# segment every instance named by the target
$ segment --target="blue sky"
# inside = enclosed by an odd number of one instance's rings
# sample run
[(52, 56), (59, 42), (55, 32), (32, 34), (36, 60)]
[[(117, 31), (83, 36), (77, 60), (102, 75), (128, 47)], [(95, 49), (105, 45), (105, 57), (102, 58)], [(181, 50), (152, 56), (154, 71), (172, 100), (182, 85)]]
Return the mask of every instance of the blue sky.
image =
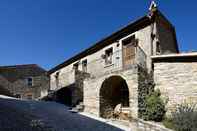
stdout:
[[(47, 69), (51, 68), (88, 47), (97, 41), (117, 30), (121, 27), (138, 18), (145, 15), (147, 12), (150, 4), (150, 0), (1, 0), (0, 5), (0, 65), (6, 65), (25, 64), (36, 63)], [(180, 49), (185, 51), (192, 50), (197, 50), (197, 13), (197, 0), (158, 0), (159, 8), (171, 22), (175, 25)]]

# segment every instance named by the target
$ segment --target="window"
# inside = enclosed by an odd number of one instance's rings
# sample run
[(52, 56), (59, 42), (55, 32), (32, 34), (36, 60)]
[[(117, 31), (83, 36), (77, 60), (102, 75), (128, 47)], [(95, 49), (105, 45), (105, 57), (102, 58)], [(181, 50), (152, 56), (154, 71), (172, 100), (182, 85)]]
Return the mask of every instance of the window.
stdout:
[(55, 75), (55, 78), (58, 79), (59, 77), (59, 73), (58, 71)]
[(158, 41), (156, 44), (156, 55), (157, 55), (161, 54), (161, 50), (160, 43)]
[(136, 45), (137, 47), (136, 42), (135, 35), (132, 36), (122, 41), (122, 52), (123, 64), (123, 68), (130, 68), (132, 64), (136, 63), (135, 62), (136, 49)]
[(79, 63), (78, 62), (74, 64), (73, 67), (74, 70), (78, 70), (79, 66)]
[(113, 48), (110, 48), (106, 50), (105, 53), (105, 64), (108, 65), (112, 64), (112, 60)]
[(136, 46), (136, 40), (135, 35), (132, 35), (132, 36), (124, 40), (123, 41), (123, 45), (127, 45), (131, 44), (135, 46)]
[(59, 75), (60, 73), (58, 71), (55, 75), (55, 78), (56, 86), (58, 89), (59, 83)]
[(83, 60), (82, 63), (82, 70), (83, 72), (87, 72), (87, 60)]
[(29, 86), (33, 86), (33, 79), (34, 78), (30, 77), (28, 78), (27, 79), (27, 85)]

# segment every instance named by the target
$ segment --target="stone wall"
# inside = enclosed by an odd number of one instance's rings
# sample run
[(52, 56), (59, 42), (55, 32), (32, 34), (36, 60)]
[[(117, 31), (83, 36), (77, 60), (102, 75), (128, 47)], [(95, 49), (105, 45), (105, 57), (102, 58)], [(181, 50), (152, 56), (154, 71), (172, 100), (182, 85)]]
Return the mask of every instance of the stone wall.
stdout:
[[(150, 26), (147, 26), (147, 27), (132, 33), (126, 36), (121, 36), (123, 37), (100, 50), (99, 50), (93, 54), (89, 55), (70, 64), (50, 74), (50, 82), (51, 90), (57, 90), (58, 88), (62, 88), (75, 82), (73, 68), (73, 64), (78, 63), (79, 65), (79, 71), (82, 71), (82, 62), (83, 60), (87, 60), (87, 72), (92, 76), (97, 77), (102, 75), (113, 70), (118, 70), (123, 67), (122, 60), (122, 42), (126, 39), (134, 35), (137, 40), (138, 38), (138, 44), (141, 50), (139, 50), (135, 51), (140, 53), (136, 56), (137, 62), (143, 66), (146, 66), (147, 63), (150, 63), (150, 44), (151, 39), (150, 30)], [(104, 55), (106, 50), (110, 48), (113, 48), (112, 64), (108, 65), (105, 64), (105, 59), (102, 58), (102, 55)], [(56, 80), (55, 76), (58, 71), (59, 73), (59, 87), (56, 86)], [(150, 64), (149, 64), (148, 68), (150, 68)]]
[(132, 131), (174, 131), (172, 130), (164, 127), (164, 126), (154, 122), (150, 122), (144, 121), (140, 119), (133, 119), (130, 123), (130, 127)]
[(12, 91), (11, 85), (8, 80), (7, 80), (3, 77), (0, 75), (0, 94), (11, 96), (13, 96)]
[(90, 75), (88, 73), (76, 70), (75, 73), (75, 86), (73, 90), (72, 101), (73, 105), (80, 104), (78, 103), (83, 101), (83, 96), (84, 92), (83, 94), (84, 89), (82, 88), (84, 88), (84, 84), (83, 83), (84, 79), (88, 78)]
[(133, 117), (137, 117), (138, 115), (138, 68), (140, 68), (136, 65), (133, 65), (130, 69), (124, 70), (115, 71), (98, 78), (89, 78), (84, 81), (84, 98), (85, 112), (91, 113), (95, 115), (99, 116), (100, 108), (100, 90), (102, 85), (105, 80), (113, 76), (119, 76), (123, 78), (126, 82), (128, 86), (129, 90), (129, 108)]
[(32, 99), (37, 99), (44, 96), (41, 95), (47, 95), (46, 91), (47, 92), (49, 88), (49, 80), (48, 76), (44, 75), (42, 75), (40, 76), (33, 77), (33, 86), (28, 86), (27, 84), (27, 80), (25, 79), (20, 79), (14, 82), (13, 83), (8, 81), (4, 78), (0, 76), (0, 83), (3, 88), (4, 86), (4, 88), (9, 90), (12, 95), (12, 96), (21, 95), (19, 96), (23, 99), (27, 99), (28, 97), (28, 95), (32, 95)]
[(173, 110), (176, 106), (178, 104), (180, 104), (184, 102), (191, 103), (197, 103), (197, 62), (157, 62), (159, 63), (154, 63), (154, 78), (156, 86), (156, 88), (160, 89), (161, 92), (164, 98), (169, 99), (167, 107), (169, 110), (169, 111)]
[[(156, 37), (158, 38), (158, 41), (160, 45), (161, 49), (161, 54), (166, 54), (177, 53), (177, 49), (176, 46), (177, 44), (175, 31), (174, 27), (169, 23), (170, 22), (163, 17), (159, 16), (156, 19), (156, 23), (157, 33)], [(155, 49), (154, 51), (156, 52), (156, 44), (154, 48)], [(154, 54), (156, 54), (155, 52)]]

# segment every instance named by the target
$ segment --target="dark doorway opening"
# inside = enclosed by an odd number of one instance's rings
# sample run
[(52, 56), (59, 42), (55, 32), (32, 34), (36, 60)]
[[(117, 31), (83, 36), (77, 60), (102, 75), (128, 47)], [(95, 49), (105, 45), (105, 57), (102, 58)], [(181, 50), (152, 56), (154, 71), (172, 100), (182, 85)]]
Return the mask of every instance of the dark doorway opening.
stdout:
[(129, 107), (129, 91), (128, 86), (126, 82), (122, 77), (118, 76), (114, 76), (110, 77), (104, 81), (100, 90), (100, 116), (104, 118), (110, 118), (114, 112), (115, 107), (120, 104), (123, 106), (121, 107)]
[(72, 106), (72, 93), (71, 89), (64, 87), (66, 88), (63, 88), (57, 91), (56, 94), (56, 101), (62, 104), (64, 104), (68, 106)]

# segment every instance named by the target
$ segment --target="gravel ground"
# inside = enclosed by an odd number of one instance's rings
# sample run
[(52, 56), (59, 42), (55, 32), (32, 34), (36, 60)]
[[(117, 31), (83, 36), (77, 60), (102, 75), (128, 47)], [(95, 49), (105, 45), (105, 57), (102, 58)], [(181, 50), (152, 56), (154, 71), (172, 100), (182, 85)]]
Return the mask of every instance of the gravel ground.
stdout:
[(75, 113), (72, 113), (68, 111), (68, 107), (65, 106), (57, 103), (51, 102), (26, 101), (23, 101), (15, 99), (4, 98), (0, 97), (0, 131), (121, 131), (125, 130), (121, 128), (121, 129), (101, 121)]

